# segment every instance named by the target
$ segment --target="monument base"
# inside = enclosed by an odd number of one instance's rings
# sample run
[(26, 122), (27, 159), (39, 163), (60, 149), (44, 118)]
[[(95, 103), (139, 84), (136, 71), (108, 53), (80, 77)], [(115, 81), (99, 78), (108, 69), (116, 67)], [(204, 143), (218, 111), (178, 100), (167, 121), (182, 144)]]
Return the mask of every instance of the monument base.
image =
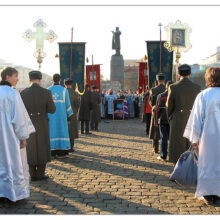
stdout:
[(101, 90), (104, 91), (102, 90), (109, 91), (107, 90), (112, 89), (114, 91), (119, 92), (117, 91), (121, 90), (121, 83), (118, 81), (101, 81)]
[(113, 81), (119, 81), (121, 84), (121, 88), (124, 89), (124, 63), (123, 56), (121, 55), (112, 55), (111, 59), (111, 63), (110, 80)]

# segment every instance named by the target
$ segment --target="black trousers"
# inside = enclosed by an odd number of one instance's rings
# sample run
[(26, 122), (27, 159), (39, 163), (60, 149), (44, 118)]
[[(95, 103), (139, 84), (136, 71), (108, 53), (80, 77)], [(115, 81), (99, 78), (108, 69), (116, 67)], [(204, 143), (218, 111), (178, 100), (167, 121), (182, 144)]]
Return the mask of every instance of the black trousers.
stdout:
[(151, 120), (151, 113), (144, 113), (145, 115), (146, 131), (147, 135), (149, 135), (149, 132)]
[(169, 124), (161, 124), (160, 127), (160, 133), (162, 138), (160, 144), (160, 154), (161, 158), (166, 159), (167, 155), (168, 140), (169, 136)]
[(84, 120), (82, 121), (81, 122), (81, 132), (84, 132), (84, 123), (85, 125), (85, 132), (89, 132), (89, 120)]
[(29, 163), (29, 171), (31, 178), (42, 178), (45, 174), (46, 164), (40, 165), (30, 165)]
[(67, 155), (68, 154), (68, 150), (52, 150), (51, 152), (51, 156), (60, 156)]
[(154, 149), (154, 152), (157, 153), (158, 153), (159, 141), (160, 140), (152, 140), (152, 145)]
[(90, 124), (91, 130), (95, 130), (93, 129), (98, 130), (98, 122), (90, 122)]
[(72, 150), (74, 146), (74, 139), (70, 139), (71, 147)]

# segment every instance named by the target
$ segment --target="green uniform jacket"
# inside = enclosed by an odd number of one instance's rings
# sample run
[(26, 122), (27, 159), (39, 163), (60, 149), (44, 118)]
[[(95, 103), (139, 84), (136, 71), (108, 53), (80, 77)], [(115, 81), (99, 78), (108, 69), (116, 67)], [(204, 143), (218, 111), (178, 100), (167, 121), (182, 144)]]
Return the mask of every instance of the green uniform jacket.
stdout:
[(55, 113), (56, 107), (53, 101), (51, 91), (47, 89), (41, 87), (37, 84), (32, 84), (32, 86), (26, 89), (21, 92), (21, 96), (33, 124), (36, 130), (36, 133), (30, 135), (29, 139), (27, 141), (27, 154), (28, 164), (33, 165), (42, 165), (47, 163), (51, 161), (50, 139), (49, 134), (49, 124), (48, 113)]
[(184, 131), (195, 99), (197, 95), (200, 91), (200, 86), (194, 83), (187, 78), (183, 78), (183, 79), (171, 85), (168, 90), (168, 96), (166, 104), (167, 110), (167, 114), (170, 125), (169, 148), (169, 161), (175, 163), (176, 163), (182, 153), (186, 151), (189, 147), (189, 141), (185, 138), (183, 136)]
[(160, 138), (160, 133), (159, 126), (155, 126), (156, 116), (155, 107), (157, 99), (157, 96), (161, 93), (165, 91), (165, 87), (164, 84), (161, 84), (156, 87), (155, 87), (150, 90), (150, 94), (149, 103), (152, 107), (152, 114), (150, 127), (149, 134), (149, 138), (155, 140), (159, 140)]
[(78, 114), (80, 103), (80, 97), (77, 92), (73, 91), (75, 90), (71, 88), (68, 88), (69, 96), (71, 104), (71, 106), (73, 110), (74, 114), (70, 117), (70, 123), (68, 127), (69, 129), (69, 135), (70, 139), (75, 139), (79, 137), (78, 134), (78, 119), (77, 121)]
[(92, 96), (91, 97), (92, 101), (92, 105), (93, 111), (91, 113), (91, 120), (92, 124), (94, 122), (100, 122), (101, 120), (101, 114), (100, 107), (101, 99), (100, 94), (96, 92), (92, 92)]

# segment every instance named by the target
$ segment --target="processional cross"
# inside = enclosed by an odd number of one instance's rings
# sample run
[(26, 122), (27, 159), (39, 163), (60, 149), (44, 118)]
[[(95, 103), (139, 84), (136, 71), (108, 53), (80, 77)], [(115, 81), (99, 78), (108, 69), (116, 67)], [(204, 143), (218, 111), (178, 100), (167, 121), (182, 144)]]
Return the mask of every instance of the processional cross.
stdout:
[(35, 29), (36, 27), (36, 32), (32, 32), (30, 29), (26, 30), (24, 34), (23, 35), (24, 38), (29, 42), (33, 40), (36, 40), (36, 50), (34, 54), (33, 54), (36, 59), (37, 57), (37, 61), (39, 64), (39, 71), (41, 68), (41, 63), (43, 62), (43, 58), (45, 58), (47, 54), (43, 51), (44, 45), (44, 40), (48, 40), (51, 44), (57, 37), (58, 36), (54, 33), (55, 32), (51, 30), (50, 29), (48, 33), (44, 32), (44, 28), (47, 27), (46, 23), (42, 22), (44, 21), (40, 19), (35, 23), (34, 24)]
[(161, 69), (162, 61), (162, 51), (161, 38), (161, 29), (162, 25), (160, 22), (158, 26), (160, 27), (160, 69), (159, 73), (162, 73)]

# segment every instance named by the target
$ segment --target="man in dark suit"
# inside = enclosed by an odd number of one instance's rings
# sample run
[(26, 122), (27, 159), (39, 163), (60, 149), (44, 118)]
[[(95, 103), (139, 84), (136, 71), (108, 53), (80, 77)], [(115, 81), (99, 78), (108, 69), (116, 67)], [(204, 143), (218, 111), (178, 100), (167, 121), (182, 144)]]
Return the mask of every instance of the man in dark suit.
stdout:
[(53, 101), (51, 92), (47, 89), (40, 87), (42, 76), (41, 72), (37, 71), (30, 71), (29, 74), (30, 82), (32, 83), (31, 87), (27, 88), (21, 92), (21, 96), (33, 124), (36, 130), (36, 133), (30, 135), (30, 137), (27, 141), (27, 156), (29, 167), (30, 176), (32, 181), (40, 180), (49, 178), (45, 174), (46, 163), (51, 161), (50, 139), (49, 134), (49, 124), (48, 113), (55, 113), (56, 107)]
[(73, 87), (72, 89), (73, 80), (68, 78), (69, 79), (65, 79), (65, 85), (68, 91), (71, 104), (71, 106), (73, 110), (74, 114), (69, 118), (67, 119), (69, 120), (68, 123), (69, 134), (71, 145), (71, 149), (68, 151), (73, 152), (74, 152), (74, 139), (78, 138), (78, 122), (77, 118), (80, 104), (80, 98), (78, 93), (74, 91)]
[(92, 86), (92, 101), (93, 111), (91, 113), (91, 120), (90, 122), (91, 130), (95, 130), (98, 131), (98, 124), (101, 120), (101, 115), (100, 108), (101, 98), (99, 93), (97, 92), (96, 91), (97, 87), (96, 86)]
[(168, 96), (166, 104), (167, 110), (168, 119), (170, 124), (169, 151), (169, 161), (175, 163), (176, 163), (182, 153), (188, 149), (190, 145), (189, 141), (183, 137), (184, 130), (190, 114), (194, 101), (197, 95), (200, 91), (200, 86), (194, 83), (190, 80), (191, 68), (189, 65), (185, 64), (178, 67), (180, 77), (179, 81), (171, 85), (168, 90)]
[[(81, 97), (81, 100), (79, 114), (79, 119), (81, 122), (81, 134), (92, 134), (89, 131), (90, 112), (91, 111), (92, 111), (91, 91), (89, 91), (90, 87), (89, 83), (88, 85), (87, 83), (85, 87), (85, 91), (84, 93)], [(85, 123), (85, 128), (84, 126)], [(85, 133), (84, 131), (85, 129)]]
[(162, 73), (160, 73), (156, 75), (157, 79), (158, 85), (150, 90), (149, 104), (152, 106), (152, 112), (151, 123), (150, 127), (149, 138), (153, 140), (152, 143), (154, 150), (155, 153), (158, 153), (158, 148), (160, 137), (160, 133), (159, 128), (156, 124), (155, 121), (156, 123), (155, 104), (156, 106), (157, 97), (159, 94), (165, 91), (165, 75)]

